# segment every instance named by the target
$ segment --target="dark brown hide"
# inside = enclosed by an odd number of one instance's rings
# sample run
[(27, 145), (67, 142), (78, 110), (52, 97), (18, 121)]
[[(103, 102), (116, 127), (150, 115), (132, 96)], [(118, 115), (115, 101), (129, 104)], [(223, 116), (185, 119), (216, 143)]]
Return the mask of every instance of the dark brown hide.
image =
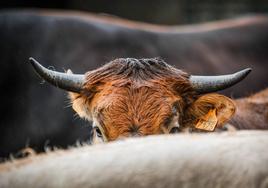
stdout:
[(230, 123), (239, 129), (268, 129), (268, 89), (266, 89), (253, 95), (249, 97), (239, 99), (235, 100), (235, 104), (237, 108), (236, 112), (234, 116), (231, 120)]

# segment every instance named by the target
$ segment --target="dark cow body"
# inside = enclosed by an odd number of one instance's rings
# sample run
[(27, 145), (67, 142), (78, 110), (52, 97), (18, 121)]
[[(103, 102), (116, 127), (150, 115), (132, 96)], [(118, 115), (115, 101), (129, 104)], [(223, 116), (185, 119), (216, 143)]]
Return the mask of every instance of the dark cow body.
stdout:
[(74, 13), (69, 14), (43, 11), (2, 11), (0, 15), (1, 47), (0, 45), (2, 103), (1, 108), (1, 131), (0, 140), (2, 157), (23, 147), (28, 143), (36, 149), (41, 150), (45, 143), (63, 146), (73, 143), (78, 139), (84, 140), (90, 137), (90, 128), (79, 126), (84, 123), (72, 118), (72, 108), (65, 108), (67, 105), (65, 93), (46, 84), (37, 84), (38, 78), (33, 74), (30, 66), (25, 64), (29, 56), (34, 56), (47, 67), (52, 65), (56, 70), (71, 68), (75, 73), (79, 73), (96, 68), (108, 61), (120, 57), (133, 57), (137, 58), (158, 56), (164, 59), (170, 64), (196, 74), (211, 75), (230, 73), (246, 67), (252, 67), (254, 71), (250, 77), (235, 87), (225, 91), (225, 95), (242, 96), (261, 89), (268, 85), (267, 80), (268, 38), (268, 17), (256, 16), (204, 25), (195, 25), (187, 27), (164, 27), (123, 21), (119, 19)]
[(265, 89), (249, 97), (239, 99), (235, 100), (235, 104), (237, 108), (236, 112), (233, 118), (231, 119), (230, 123), (233, 125), (238, 129), (268, 129), (268, 89)]

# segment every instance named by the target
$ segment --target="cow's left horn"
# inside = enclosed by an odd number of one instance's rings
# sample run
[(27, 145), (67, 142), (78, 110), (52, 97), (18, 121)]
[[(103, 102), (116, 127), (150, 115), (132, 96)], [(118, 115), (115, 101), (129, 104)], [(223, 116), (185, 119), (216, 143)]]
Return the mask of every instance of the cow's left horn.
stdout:
[(252, 69), (251, 68), (247, 68), (245, 69), (240, 71), (233, 74), (226, 75), (210, 76), (196, 76), (194, 75), (190, 76), (190, 81), (194, 90), (198, 92), (199, 93), (206, 93), (218, 91), (230, 87), (235, 84), (242, 80), (250, 73)]
[(80, 74), (71, 74), (63, 73), (55, 71), (50, 70), (44, 67), (33, 58), (32, 57), (28, 59), (32, 65), (37, 73), (45, 80), (55, 86), (65, 90), (79, 93), (81, 90), (85, 80), (85, 76)]

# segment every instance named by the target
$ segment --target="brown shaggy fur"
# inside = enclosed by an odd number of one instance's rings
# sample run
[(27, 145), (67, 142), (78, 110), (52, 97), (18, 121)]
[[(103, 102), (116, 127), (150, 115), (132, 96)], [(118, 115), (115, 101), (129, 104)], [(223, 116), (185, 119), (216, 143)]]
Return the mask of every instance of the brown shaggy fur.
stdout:
[[(96, 70), (87, 73), (87, 80), (85, 85), (81, 94), (72, 94), (71, 97), (74, 108), (80, 116), (99, 123), (101, 131), (105, 136), (108, 141), (124, 137), (167, 133), (166, 129), (177, 112), (179, 117), (178, 120), (181, 127), (194, 127), (194, 124), (211, 109), (217, 108), (218, 126), (231, 117), (234, 111), (234, 107), (230, 99), (221, 95), (215, 94), (210, 94), (199, 97), (192, 88), (190, 83), (188, 74), (167, 64), (162, 60), (157, 58), (149, 59), (120, 58), (115, 60)], [(222, 113), (228, 111), (227, 116)]]

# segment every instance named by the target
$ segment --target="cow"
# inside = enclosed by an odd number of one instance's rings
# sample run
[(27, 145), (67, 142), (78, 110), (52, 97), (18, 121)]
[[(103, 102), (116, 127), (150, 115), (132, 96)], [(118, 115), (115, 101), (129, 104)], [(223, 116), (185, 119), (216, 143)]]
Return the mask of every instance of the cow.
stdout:
[(112, 141), (126, 137), (130, 137), (143, 136), (157, 134), (168, 134), (182, 131), (186, 128), (195, 128), (208, 131), (214, 131), (215, 127), (220, 127), (235, 113), (235, 106), (231, 99), (219, 94), (212, 93), (229, 87), (237, 83), (246, 77), (252, 69), (248, 68), (230, 75), (212, 76), (197, 76), (186, 73), (169, 65), (161, 59), (157, 58), (142, 59), (128, 58), (118, 58), (99, 68), (88, 72), (84, 74), (74, 74), (69, 70), (65, 73), (50, 70), (44, 67), (38, 62), (34, 58), (30, 58), (29, 61), (38, 75), (55, 86), (71, 92), (70, 95), (71, 103), (73, 108), (79, 116), (93, 122), (94, 133), (93, 136), (93, 142)]
[(71, 108), (66, 108), (65, 94), (45, 84), (41, 85), (41, 81), (32, 74), (31, 67), (24, 65), (30, 55), (39, 59), (47, 67), (53, 65), (55, 69), (59, 69), (71, 67), (76, 72), (81, 72), (85, 70), (93, 70), (106, 62), (119, 57), (125, 58), (130, 57), (138, 58), (147, 57), (162, 57), (168, 63), (191, 73), (206, 75), (213, 75), (236, 71), (244, 67), (251, 67), (255, 70), (245, 81), (233, 88), (224, 90), (226, 95), (234, 97), (245, 96), (261, 89), (267, 87), (267, 55), (266, 51), (268, 47), (268, 20), (266, 16), (258, 15), (208, 23), (183, 26), (161, 26), (130, 21), (118, 18), (81, 12), (41, 10), (1, 10), (0, 14), (1, 46), (0, 44), (1, 78), (0, 86), (3, 91), (1, 95), (3, 99), (0, 108), (1, 115), (0, 122), (1, 129), (0, 134), (0, 157), (4, 157), (26, 146), (34, 147), (37, 151), (42, 151), (45, 145), (65, 147), (76, 142), (76, 140), (85, 141), (90, 137), (91, 129), (84, 121), (74, 118)]
[(139, 188), (150, 187), (166, 188), (181, 187), (186, 187), (190, 188), (203, 187), (209, 188), (222, 187), (264, 188), (268, 186), (268, 154), (267, 150), (268, 140), (268, 131), (238, 131), (236, 132), (229, 132), (205, 134), (196, 133), (192, 134), (158, 135), (139, 138), (134, 138), (90, 146), (85, 146), (68, 150), (59, 150), (39, 155), (33, 155), (20, 160), (15, 160), (0, 164), (0, 187), (6, 188), (43, 187), (57, 188), (60, 187), (98, 187), (103, 188), (108, 187), (112, 188), (131, 187)]
[(251, 96), (234, 100), (233, 100), (236, 107), (236, 112), (229, 122), (235, 128), (239, 130), (244, 129), (268, 129), (268, 89), (265, 89)]

